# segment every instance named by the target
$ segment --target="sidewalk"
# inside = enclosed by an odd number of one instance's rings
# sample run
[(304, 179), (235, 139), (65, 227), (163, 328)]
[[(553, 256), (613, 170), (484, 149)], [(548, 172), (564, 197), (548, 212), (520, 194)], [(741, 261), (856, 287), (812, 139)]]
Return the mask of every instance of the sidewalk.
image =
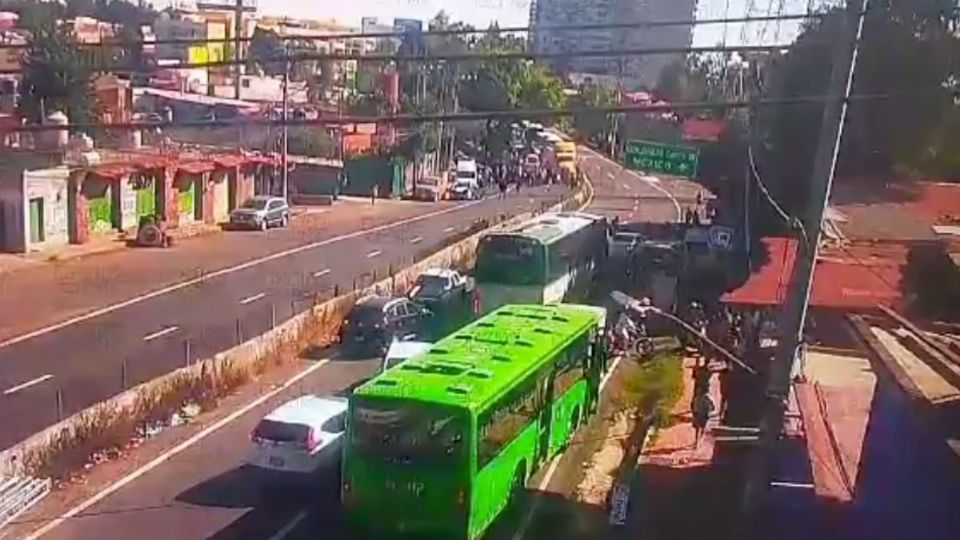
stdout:
[(637, 472), (631, 488), (631, 509), (626, 525), (614, 531), (613, 538), (635, 540), (727, 540), (729, 528), (724, 519), (724, 513), (736, 499), (725, 480), (723, 461), (719, 456), (713, 431), (719, 423), (720, 392), (718, 375), (711, 377), (709, 394), (717, 408), (708, 422), (707, 428), (698, 445), (694, 447), (694, 430), (691, 423), (690, 405), (693, 397), (693, 380), (692, 373), (696, 360), (688, 357), (684, 362), (684, 390), (671, 415), (674, 424), (651, 435), (640, 456)]

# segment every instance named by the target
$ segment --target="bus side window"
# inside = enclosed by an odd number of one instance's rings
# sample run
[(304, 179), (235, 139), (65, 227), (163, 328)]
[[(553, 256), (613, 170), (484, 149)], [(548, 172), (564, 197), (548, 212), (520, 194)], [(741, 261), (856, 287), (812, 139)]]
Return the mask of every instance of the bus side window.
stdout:
[(537, 419), (542, 406), (540, 392), (542, 383), (545, 378), (545, 371), (533, 376), (518, 387), (514, 392), (507, 396), (480, 418), (479, 424), (478, 451), (478, 468), (481, 468), (498, 455), (501, 449), (515, 439), (521, 431)]

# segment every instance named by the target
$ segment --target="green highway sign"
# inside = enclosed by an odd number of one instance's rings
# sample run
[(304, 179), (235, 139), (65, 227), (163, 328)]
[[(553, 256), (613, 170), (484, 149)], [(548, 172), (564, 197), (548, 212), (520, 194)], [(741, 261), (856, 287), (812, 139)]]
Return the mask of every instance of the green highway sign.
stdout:
[(625, 166), (630, 169), (677, 176), (693, 177), (697, 175), (699, 162), (699, 149), (640, 140), (632, 140), (626, 142), (626, 150), (624, 156)]

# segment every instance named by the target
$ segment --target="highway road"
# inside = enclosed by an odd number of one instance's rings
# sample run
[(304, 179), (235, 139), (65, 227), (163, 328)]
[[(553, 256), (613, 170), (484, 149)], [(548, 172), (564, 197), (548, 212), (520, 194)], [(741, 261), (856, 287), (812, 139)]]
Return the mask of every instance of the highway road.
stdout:
[(526, 189), (507, 198), (460, 203), (431, 204), (382, 202), (384, 217), (364, 216), (372, 205), (354, 203), (356, 215), (322, 224), (314, 229), (296, 228), (259, 233), (235, 232), (158, 251), (144, 250), (91, 258), (72, 266), (72, 279), (35, 284), (36, 277), (24, 272), (2, 278), (7, 293), (0, 302), (0, 327), (7, 328), (3, 319), (32, 322), (19, 333), (0, 337), (0, 410), (18, 410), (0, 426), (0, 447), (4, 449), (72, 413), (199, 358), (205, 358), (256, 335), (308, 308), (318, 294), (325, 296), (373, 281), (373, 271), (380, 277), (411, 263), (414, 255), (433, 250), (449, 238), (465, 232), (477, 220), (538, 209), (563, 197), (565, 187)]
[[(293, 540), (344, 538), (340, 518), (336, 472), (327, 471), (317, 479), (313, 493), (272, 489), (269, 496), (263, 496), (264, 479), (243, 464), (249, 447), (249, 433), (264, 414), (281, 403), (305, 392), (328, 393), (341, 392), (375, 373), (377, 361), (340, 361), (334, 356), (328, 363), (304, 362), (303, 367), (312, 371), (302, 379), (242, 408), (237, 403), (232, 414), (130, 475), (116, 482), (52, 522), (24, 540), (96, 540), (134, 534), (140, 540)], [(583, 156), (583, 169), (593, 181), (597, 193), (589, 210), (628, 221), (632, 216), (673, 222), (686, 197), (695, 198), (696, 187), (688, 182), (661, 182), (642, 178), (597, 155), (590, 153)], [(393, 254), (411, 247), (394, 241), (375, 245), (363, 244), (363, 250), (394, 248)], [(357, 257), (344, 262), (356, 265)], [(237, 310), (235, 293), (232, 306)]]

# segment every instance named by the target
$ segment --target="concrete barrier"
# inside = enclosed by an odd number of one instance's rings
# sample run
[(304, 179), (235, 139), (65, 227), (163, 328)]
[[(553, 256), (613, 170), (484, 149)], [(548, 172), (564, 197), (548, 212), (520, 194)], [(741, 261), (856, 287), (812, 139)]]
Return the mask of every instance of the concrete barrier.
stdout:
[[(51, 474), (43, 466), (61, 454), (75, 449), (70, 446), (71, 441), (81, 441), (86, 436), (97, 436), (106, 442), (126, 435), (125, 443), (146, 425), (167, 419), (185, 403), (211, 397), (204, 394), (220, 388), (230, 388), (229, 379), (243, 373), (262, 372), (271, 356), (292, 345), (294, 354), (309, 344), (329, 340), (335, 335), (349, 310), (359, 298), (369, 294), (404, 294), (424, 269), (435, 267), (452, 268), (463, 270), (473, 267), (478, 241), (492, 231), (513, 228), (537, 213), (524, 213), (467, 237), (364, 289), (350, 292), (319, 304), (279, 325), (274, 329), (233, 348), (140, 385), (77, 413), (0, 453), (0, 476)], [(588, 184), (567, 199), (544, 210), (551, 211), (580, 208), (592, 198), (592, 187)], [(94, 445), (91, 453), (106, 450), (108, 446)], [(224, 396), (212, 396), (213, 401)]]

